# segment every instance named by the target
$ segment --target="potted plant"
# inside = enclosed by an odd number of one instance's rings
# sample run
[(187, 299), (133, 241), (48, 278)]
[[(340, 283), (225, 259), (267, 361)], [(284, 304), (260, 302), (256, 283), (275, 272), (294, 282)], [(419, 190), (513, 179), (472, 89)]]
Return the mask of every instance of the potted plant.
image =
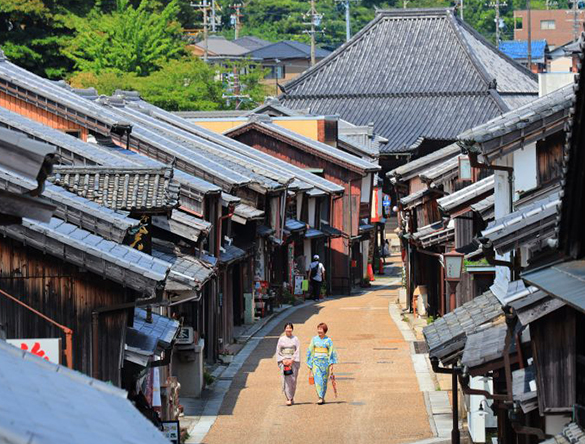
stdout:
[(230, 351), (226, 349), (222, 349), (219, 353), (219, 359), (223, 362), (221, 363), (227, 364), (231, 363), (233, 360), (234, 356), (233, 352)]

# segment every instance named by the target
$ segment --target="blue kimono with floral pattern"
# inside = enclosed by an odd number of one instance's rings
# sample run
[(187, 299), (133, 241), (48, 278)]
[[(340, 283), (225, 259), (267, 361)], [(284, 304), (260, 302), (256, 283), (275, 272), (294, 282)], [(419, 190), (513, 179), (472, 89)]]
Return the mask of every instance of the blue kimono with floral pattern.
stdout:
[(313, 374), (315, 382), (315, 387), (319, 398), (324, 399), (327, 390), (327, 386), (330, 370), (330, 366), (337, 363), (337, 353), (330, 338), (326, 336), (322, 339), (318, 336), (312, 337), (312, 339), (307, 352), (307, 364)]

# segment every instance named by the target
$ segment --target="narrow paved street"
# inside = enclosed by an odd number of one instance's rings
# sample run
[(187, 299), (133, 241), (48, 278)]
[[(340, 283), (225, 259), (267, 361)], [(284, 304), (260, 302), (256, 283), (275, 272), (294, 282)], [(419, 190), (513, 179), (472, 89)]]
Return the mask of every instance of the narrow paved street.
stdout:
[[(293, 443), (396, 443), (411, 442), (432, 437), (424, 400), (414, 372), (408, 343), (404, 340), (389, 314), (389, 303), (396, 300), (396, 286), (355, 296), (336, 298), (302, 308), (291, 314), (286, 320), (295, 323), (295, 334), (301, 339), (303, 362), (294, 406), (287, 408), (281, 388), (279, 372), (273, 356), (277, 340), (281, 332), (281, 325), (263, 339), (242, 367), (225, 398), (218, 417), (204, 440), (205, 444), (224, 443), (272, 443), (282, 441)], [(326, 406), (315, 405), (317, 399), (313, 387), (308, 384), (308, 373), (304, 360), (306, 348), (320, 321), (329, 325), (329, 335), (338, 349), (340, 363), (335, 366), (339, 395), (336, 399), (330, 386)]]

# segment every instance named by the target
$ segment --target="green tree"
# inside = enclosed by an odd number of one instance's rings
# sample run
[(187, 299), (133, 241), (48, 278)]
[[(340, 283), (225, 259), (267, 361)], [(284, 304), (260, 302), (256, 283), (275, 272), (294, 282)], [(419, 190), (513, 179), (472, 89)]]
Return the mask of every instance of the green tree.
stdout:
[(52, 78), (61, 78), (72, 68), (72, 64), (62, 53), (63, 48), (66, 44), (72, 32), (71, 15), (66, 7), (70, 6), (68, 1), (46, 0), (0, 0), (0, 45), (9, 59), (26, 69), (41, 75)]
[(225, 101), (222, 97), (223, 91), (222, 83), (216, 77), (216, 72), (213, 66), (206, 65), (202, 60), (193, 57), (186, 60), (174, 60), (165, 63), (160, 70), (144, 78), (137, 79), (133, 85), (144, 100), (169, 111), (194, 110), (216, 110), (225, 108)]
[(99, 73), (108, 72), (134, 73), (144, 77), (162, 67), (165, 62), (185, 55), (184, 44), (181, 40), (182, 30), (178, 22), (174, 18), (179, 10), (177, 0), (170, 1), (160, 12), (153, 10), (148, 0), (143, 0), (136, 9), (126, 0), (117, 0), (116, 11), (105, 14), (95, 7), (85, 19), (80, 17), (75, 20), (77, 34), (66, 48), (65, 54), (75, 62), (75, 67), (78, 71)]

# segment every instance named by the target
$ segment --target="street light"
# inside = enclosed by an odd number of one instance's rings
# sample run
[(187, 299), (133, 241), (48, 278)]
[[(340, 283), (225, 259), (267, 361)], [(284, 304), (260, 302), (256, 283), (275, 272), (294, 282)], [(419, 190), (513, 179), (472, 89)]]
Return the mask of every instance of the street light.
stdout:
[(456, 306), (456, 287), (461, 278), (463, 267), (463, 263), (464, 255), (454, 250), (443, 254), (443, 262), (445, 270), (445, 280), (449, 283), (450, 297), (450, 311), (454, 310)]
[[(445, 270), (445, 279), (449, 285), (451, 311), (454, 311), (456, 306), (456, 287), (461, 278), (463, 268), (464, 254), (460, 253), (454, 249), (449, 252), (443, 254), (443, 263)], [(458, 403), (457, 372), (455, 368), (455, 364), (453, 364), (452, 375), (452, 390), (453, 424), (451, 436), (451, 440), (452, 444), (460, 444), (459, 420), (458, 415)]]

